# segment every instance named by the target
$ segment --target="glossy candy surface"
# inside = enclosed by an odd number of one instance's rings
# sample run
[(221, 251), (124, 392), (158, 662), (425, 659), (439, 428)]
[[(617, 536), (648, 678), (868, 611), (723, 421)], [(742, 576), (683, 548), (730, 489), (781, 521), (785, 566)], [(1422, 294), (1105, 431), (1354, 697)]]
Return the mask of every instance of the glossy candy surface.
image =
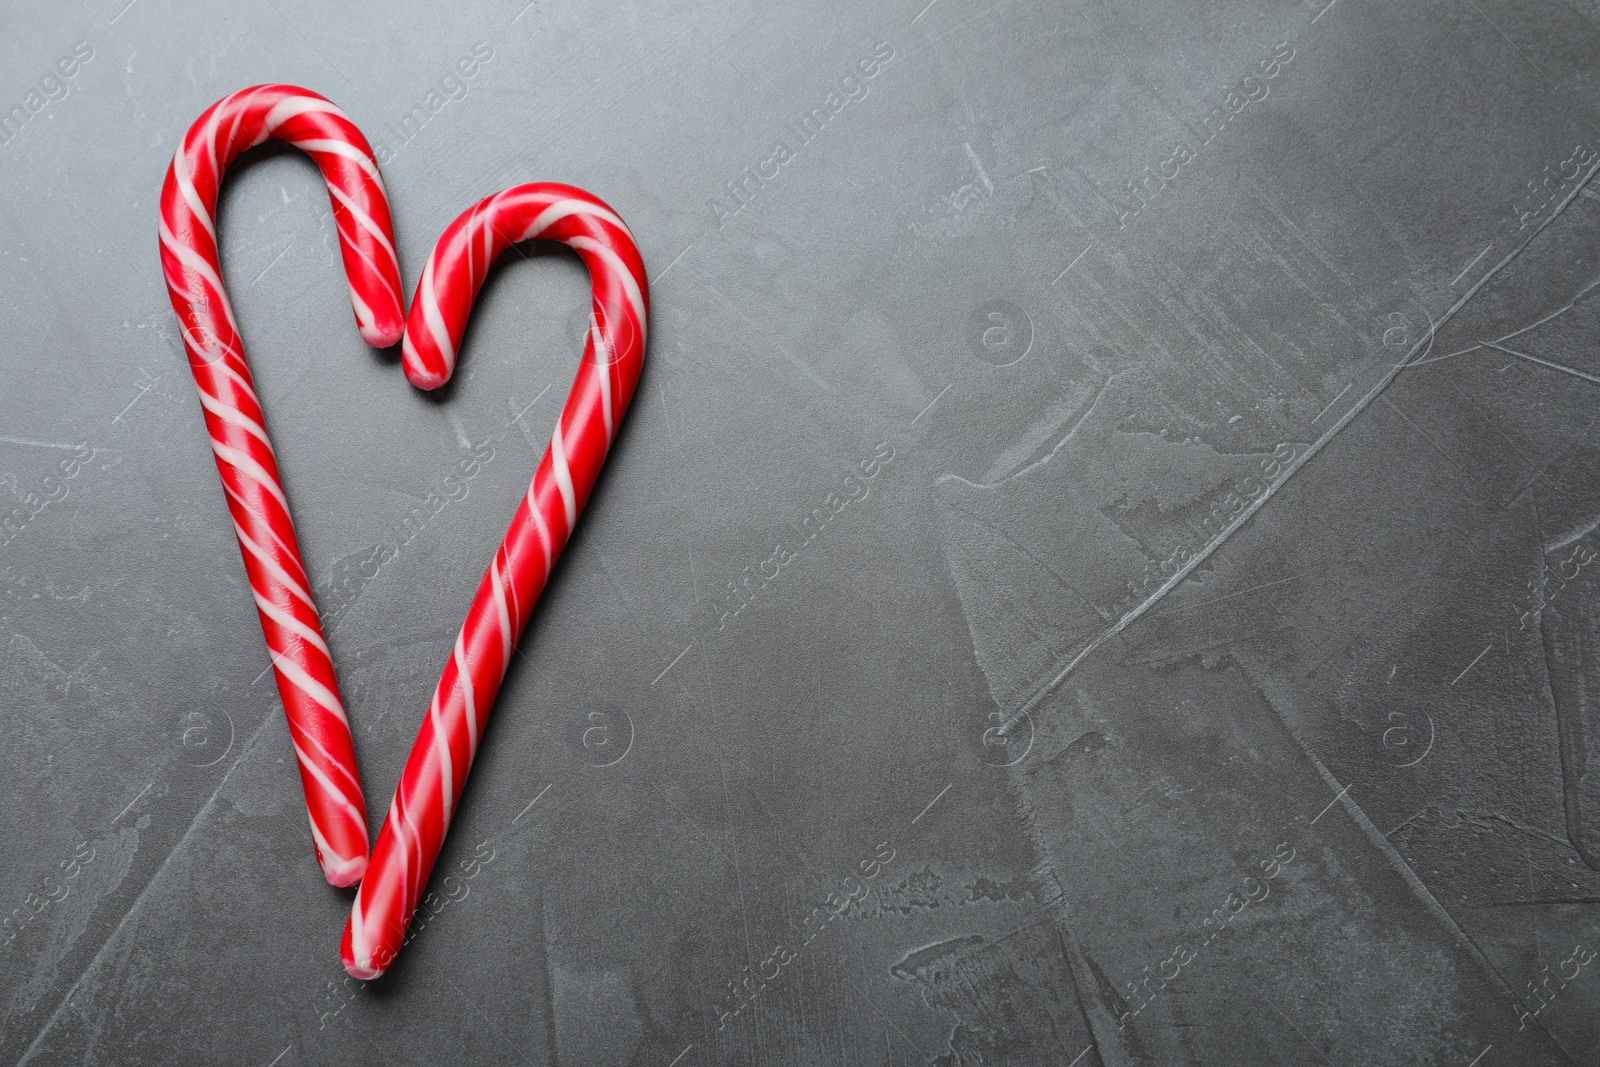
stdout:
[(384, 973), (399, 952), (449, 827), (513, 649), (595, 483), (643, 366), (648, 304), (647, 278), (639, 251), (625, 223), (599, 199), (572, 186), (542, 183), (515, 187), (485, 199), (458, 218), (441, 237), (424, 270), (405, 330), (404, 369), (416, 386), (435, 389), (450, 378), (472, 306), (492, 263), (515, 242), (535, 238), (559, 240), (575, 250), (588, 268), (593, 286), (592, 317), (576, 379), (542, 460), (481, 583), (414, 744), (355, 901), (341, 947), (346, 970), (367, 980)]
[(315, 92), (288, 85), (261, 85), (229, 94), (202, 114), (187, 133), (168, 170), (160, 201), (160, 251), (163, 269), (199, 393), (207, 427), (291, 731), (319, 863), (329, 883), (345, 887), (360, 880), (366, 868), (368, 843), (365, 808), (349, 726), (262, 410), (221, 274), (215, 215), (225, 169), (244, 151), (268, 140), (284, 140), (312, 156), (327, 183), (358, 329), (368, 344), (387, 348), (403, 335), (403, 303), (387, 195), (369, 142), (341, 110)]

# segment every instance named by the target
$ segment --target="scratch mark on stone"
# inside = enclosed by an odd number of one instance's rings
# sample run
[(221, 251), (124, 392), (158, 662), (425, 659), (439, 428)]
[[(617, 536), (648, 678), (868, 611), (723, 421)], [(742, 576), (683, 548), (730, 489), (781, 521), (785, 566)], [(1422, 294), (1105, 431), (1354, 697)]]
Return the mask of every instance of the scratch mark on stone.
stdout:
[(532, 801), (525, 807), (521, 813), (512, 820), (512, 825), (515, 826), (542, 797), (553, 787), (553, 782), (546, 785)]
[(675, 657), (652, 681), (649, 685), (653, 686), (658, 682), (693, 648), (692, 642), (688, 646)]
[(1294, 478), (1316, 456), (1375, 401), (1392, 382), (1431, 344), (1435, 335), (1491, 281), (1557, 219), (1600, 170), (1600, 163), (1596, 163), (1531, 235), (1476, 281), (1409, 350), (1405, 358), (1392, 365), (1362, 398), (1285, 467), (1283, 475), (1248, 505), (1234, 520), (1143, 601), (1123, 614), (1118, 620), (1087, 642), (1055, 675), (1043, 683), (997, 731), (1004, 736), (1041, 705), (1089, 656), (1129, 627), (1177, 587), (1247, 523)]
[[(1444, 929), (1462, 950), (1500, 990), (1508, 998), (1515, 999), (1510, 982), (1500, 972), (1476, 941), (1472, 939), (1426, 885), (1389, 839), (1373, 823), (1359, 803), (1351, 798), (1346, 809), (1360, 832), (1381, 856), (1401, 882), (1422, 905), (1425, 912)], [(1339, 786), (1333, 773), (1299, 733), (1292, 727), (1276, 704), (1269, 702), (1281, 725), (1287, 730), (1302, 754), (1312, 765), (1320, 777), (1331, 787)]]
[(1600, 897), (1588, 897), (1552, 898), (1535, 898), (1504, 901), (1498, 901), (1475, 905), (1474, 907), (1486, 909), (1521, 907), (1535, 907), (1589, 905), (1600, 903)]
[(120, 421), (123, 416), (160, 380), (157, 378), (144, 385), (139, 392), (111, 421), (114, 424)]
[(1443, 458), (1470, 480), (1472, 474), (1436, 440), (1408, 415), (1387, 397), (1380, 397), (1378, 401), (1407, 423), (1413, 431), (1431, 446)]
[(1353, 784), (1343, 787), (1337, 795), (1329, 803), (1318, 816), (1311, 820), (1310, 826), (1313, 826), (1334, 807), (1334, 805), (1348, 793)]
[(1484, 345), (1533, 363), (1562, 372), (1595, 384), (1600, 384), (1600, 377), (1595, 376), (1559, 363), (1547, 360), (1488, 341), (1482, 341)]
[(1097, 410), (1113, 384), (1117, 383), (1119, 374), (1112, 374), (1100, 386), (1071, 426), (1060, 432), (1061, 436), (1047, 453), (1025, 466), (994, 481), (975, 482), (956, 474), (945, 474), (938, 480), (942, 483), (951, 482), (963, 484), (973, 488), (990, 488), (1025, 477), (1049, 464), (1064, 450), (1072, 444), (1078, 431)]
[(468, 998), (447, 975), (445, 979), (457, 996), (485, 1020), (494, 1031), (498, 1035), (516, 1048), (519, 1058), (532, 1067), (532, 1061), (512, 1042), (507, 1037), (477, 1003)]
[(931, 810), (934, 805), (952, 788), (953, 782), (946, 785), (934, 799), (911, 821), (910, 825), (914, 825)]
[(269, 714), (257, 729), (237, 758), (222, 777), (216, 788), (194, 817), (182, 836), (163, 860), (122, 918), (112, 930), (30, 1044), (18, 1062), (19, 1067), (31, 1061), (39, 1052), (43, 1041), (61, 1019), (73, 996), (83, 984), (101, 965), (119, 935), (136, 913), (141, 909), (173, 859), (187, 848), (201, 824), (206, 820), (233, 774), (244, 761), (271, 724), (277, 720)]
[(155, 784), (151, 782), (115, 817), (111, 821), (110, 825), (114, 825), (141, 799)]
[(963, 147), (967, 156), (976, 169), (979, 178), (991, 196), (994, 192), (994, 186), (980, 159), (969, 143), (964, 142)]
[[(0, 435), (0, 442), (24, 446), (71, 451), (75, 451), (84, 446)], [(96, 451), (104, 451), (102, 448)]]
[(934, 1065), (935, 1061), (925, 1053), (909, 1035), (891, 1018), (887, 1015), (852, 982), (845, 978), (845, 983), (856, 993), (857, 997), (890, 1026), (930, 1065)]
[(1159, 613), (1153, 617), (1164, 617), (1209, 606), (1262, 590), (1298, 580), (1304, 575), (1297, 575), (1262, 584), (1234, 593), (1193, 604), (1175, 608), (1169, 611)]
[(1492, 648), (1492, 642), (1484, 648), (1456, 677), (1450, 684), (1452, 686), (1456, 685)]
[(1092, 243), (1073, 259), (1063, 271), (1058, 274), (1051, 284), (1053, 286), (1057, 283), (1094, 247)]
[(250, 284), (252, 287), (284, 257), (293, 247), (292, 241), (254, 278)]
[(1458, 283), (1477, 262), (1482, 259), (1493, 246), (1493, 241), (1475, 256), (1450, 284), (1452, 288)]
[(1321, 412), (1310, 421), (1313, 425), (1322, 418), (1353, 386), (1353, 381), (1344, 387), (1325, 407)]
[(692, 243), (676, 256), (665, 268), (655, 275), (655, 280), (658, 282), (682, 259), (692, 247)]
[(908, 425), (908, 429), (916, 424), (949, 390), (953, 387), (953, 383), (949, 383), (914, 419)]
[(520, 421), (526, 413), (529, 410), (549, 391), (553, 383), (546, 386), (539, 394), (519, 411), (511, 420), (512, 423), (520, 425)]
[(1267, 1003), (1302, 1040), (1315, 1051), (1320, 1059), (1330, 1067), (1334, 1067), (1331, 1061), (1313, 1041), (1290, 1020), (1288, 1016), (1273, 1002), (1246, 976), (1245, 981), (1252, 986), (1263, 1001)]
[(1474, 0), (1468, 0), (1469, 4), (1535, 71), (1559, 94), (1561, 90), (1527, 54), (1492, 20)]

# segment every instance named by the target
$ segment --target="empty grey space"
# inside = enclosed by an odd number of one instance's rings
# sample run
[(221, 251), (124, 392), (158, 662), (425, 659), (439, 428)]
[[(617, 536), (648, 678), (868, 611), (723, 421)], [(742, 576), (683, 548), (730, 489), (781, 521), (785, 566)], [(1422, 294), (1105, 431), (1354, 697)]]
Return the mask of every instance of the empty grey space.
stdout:
[[(1592, 0), (941, 0), (468, 4), (30, 0), (0, 10), (0, 240), (0, 918), (0, 1062), (35, 1064), (1043, 1065), (1519, 1065), (1600, 1064), (1600, 302), (1600, 4)], [(337, 952), (352, 893), (326, 886), (314, 861), (293, 751), (157, 257), (157, 193), (188, 124), (223, 94), (262, 81), (305, 85), (335, 99), (381, 151), (408, 294), (439, 232), (476, 199), (522, 181), (567, 181), (601, 195), (633, 226), (651, 274), (653, 321), (643, 379), (596, 492), (520, 646), (434, 877), (426, 924), (382, 980), (347, 980)], [(589, 283), (575, 255), (537, 247), (507, 258), (480, 298), (454, 386), (428, 397), (354, 330), (325, 187), (304, 155), (267, 147), (234, 166), (220, 209), (224, 263), (345, 692), (375, 832), (473, 592), (546, 444), (579, 358)]]

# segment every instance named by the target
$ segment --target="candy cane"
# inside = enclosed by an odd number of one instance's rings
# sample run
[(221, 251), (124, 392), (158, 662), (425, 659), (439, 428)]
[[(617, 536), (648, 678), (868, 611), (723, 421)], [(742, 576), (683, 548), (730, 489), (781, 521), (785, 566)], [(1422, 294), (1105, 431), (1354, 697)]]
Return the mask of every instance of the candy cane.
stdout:
[(343, 887), (361, 880), (367, 860), (366, 814), (349, 727), (259, 401), (221, 275), (214, 213), (224, 172), (240, 153), (271, 138), (287, 141), (312, 156), (327, 183), (359, 331), (368, 344), (386, 348), (401, 339), (404, 313), (387, 196), (369, 142), (337, 106), (311, 91), (287, 85), (263, 85), (232, 93), (209, 108), (188, 131), (167, 173), (160, 204), (160, 248), (164, 273), (197, 385), (207, 427), (271, 657), (298, 761), (318, 860), (329, 883)]
[(415, 386), (434, 389), (449, 379), (470, 311), (492, 262), (514, 242), (532, 238), (555, 239), (572, 247), (587, 265), (593, 285), (593, 316), (576, 379), (540, 465), (477, 592), (409, 756), (344, 933), (341, 952), (346, 969), (356, 978), (373, 979), (387, 969), (400, 949), (443, 842), (514, 647), (592, 489), (642, 370), (647, 318), (647, 280), (641, 257), (626, 224), (600, 200), (572, 186), (541, 183), (516, 187), (486, 199), (459, 217), (440, 239), (427, 264), (412, 304), (405, 335), (404, 370)]

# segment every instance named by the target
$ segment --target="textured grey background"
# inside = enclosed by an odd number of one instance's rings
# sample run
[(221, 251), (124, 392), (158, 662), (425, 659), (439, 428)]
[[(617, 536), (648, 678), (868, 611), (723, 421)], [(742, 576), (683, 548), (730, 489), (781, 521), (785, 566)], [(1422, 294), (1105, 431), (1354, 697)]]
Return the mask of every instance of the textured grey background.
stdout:
[[(11, 518), (0, 534), (0, 1060), (44, 1064), (1124, 1064), (1600, 1064), (1600, 716), (1589, 697), (1600, 671), (1597, 261), (1600, 9), (1594, 0), (1076, 0), (1032, 2), (312, 4), (34, 1), (0, 11), (0, 110), (44, 103), (0, 148), (0, 473)], [(381, 982), (346, 982), (336, 953), (350, 895), (324, 885), (313, 862), (287, 735), (156, 258), (156, 198), (167, 161), (193, 117), (225, 92), (264, 80), (305, 84), (334, 97), (383, 149), (408, 287), (441, 228), (474, 199), (523, 180), (566, 180), (603, 195), (635, 228), (652, 272), (654, 319), (646, 375), (599, 489), (523, 643), (435, 879), (437, 914)], [(575, 257), (535, 251), (490, 283), (449, 395), (424, 397), (354, 332), (321, 183), (304, 157), (266, 149), (236, 167), (223, 196), (225, 261), (352, 714), (374, 821), (380, 819), (451, 638), (547, 435), (575, 364), (587, 283)], [(837, 112), (808, 144), (793, 127), (816, 107)], [(842, 79), (873, 53), (890, 56), (865, 82)], [(470, 449), (493, 460), (445, 481)], [(478, 48), (473, 77), (443, 80)]]

